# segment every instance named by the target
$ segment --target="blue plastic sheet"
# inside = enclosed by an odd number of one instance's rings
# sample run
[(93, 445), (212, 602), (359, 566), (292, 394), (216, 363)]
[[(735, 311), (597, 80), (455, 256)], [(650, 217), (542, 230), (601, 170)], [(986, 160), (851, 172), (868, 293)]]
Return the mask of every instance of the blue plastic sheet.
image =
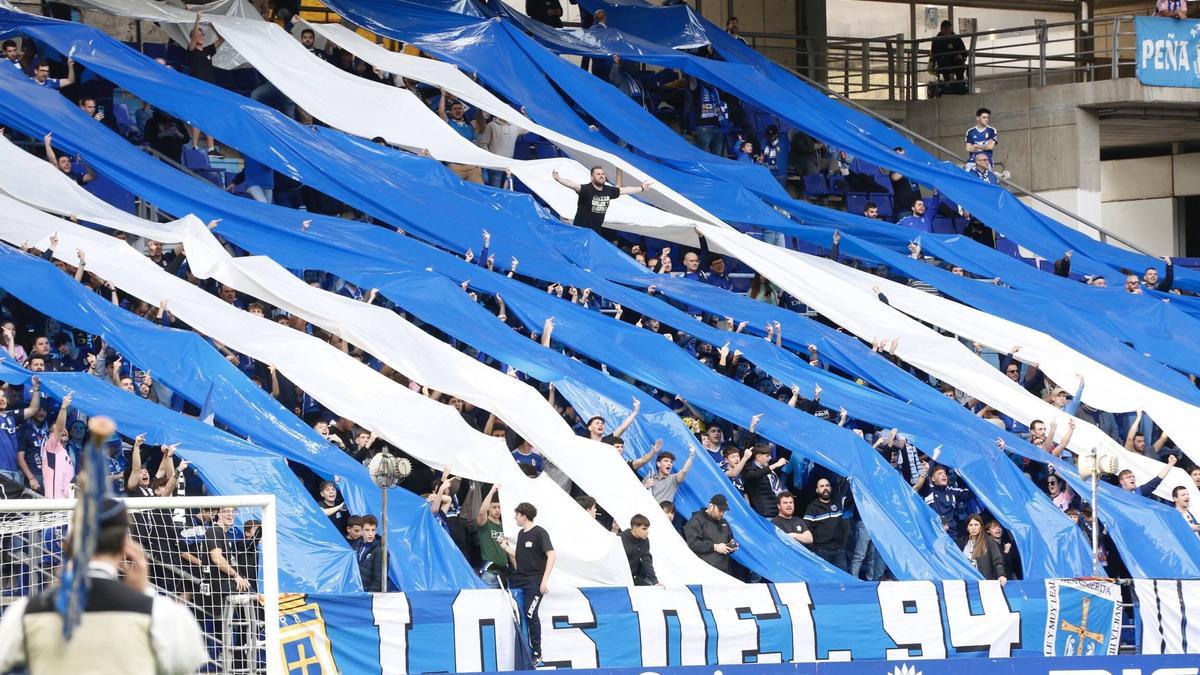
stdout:
[[(67, 393), (73, 394), (72, 407), (91, 415), (101, 414), (112, 418), (123, 435), (133, 437), (144, 433), (149, 444), (180, 443), (180, 454), (194, 465), (214, 495), (276, 494), (278, 543), (279, 583), (281, 591), (346, 593), (362, 590), (355, 561), (339, 542), (342, 538), (280, 457), (198, 421), (117, 389), (111, 383), (85, 373), (48, 373), (36, 373), (46, 393), (61, 401)], [(0, 381), (12, 384), (26, 384), (32, 374), (7, 360), (0, 360)], [(4, 269), (24, 255), (6, 247), (0, 247), (0, 263)], [(65, 275), (47, 264), (52, 274)]]
[[(871, 163), (892, 168), (927, 186), (936, 187), (998, 231), (1050, 260), (1069, 249), (1077, 251), (1076, 265), (1083, 273), (1112, 274), (1114, 270), (1161, 267), (1161, 261), (1103, 244), (1029, 208), (1003, 189), (982, 183), (950, 163), (941, 162), (880, 123), (827, 98), (699, 16), (713, 47), (725, 62), (689, 56), (612, 27), (602, 31), (554, 30), (505, 8), (506, 20), (516, 22), (543, 44), (560, 53), (605, 57), (617, 54), (629, 59), (680, 70), (779, 116), (789, 124)], [(471, 18), (433, 10), (411, 0), (383, 3), (378, 0), (336, 0), (330, 5), (350, 20), (383, 35), (413, 42), (423, 49), (451, 59), (464, 43), (459, 34), (471, 31), (476, 39), (482, 37), (481, 24), (472, 25)], [(1200, 274), (1182, 269), (1177, 278), (1178, 287), (1200, 291)], [(650, 14), (634, 25), (637, 31), (648, 31)], [(898, 156), (891, 148), (905, 146), (906, 156)], [(576, 95), (576, 103), (587, 109), (589, 102)], [(437, 34), (453, 25), (455, 34)], [(467, 68), (481, 68), (478, 60)], [(638, 138), (628, 140), (636, 147)]]
[[(340, 489), (351, 513), (380, 513), (381, 501), (378, 490), (361, 465), (323, 439), (256, 385), (196, 333), (153, 325), (80, 286), (47, 262), (0, 248), (0, 287), (40, 312), (87, 332), (100, 336), (121, 354), (153, 372), (156, 379), (198, 407), (207, 404), (221, 423), (279, 457), (304, 464), (326, 479), (341, 478)], [(392, 569), (398, 587), (412, 590), (470, 587), (476, 578), (442, 527), (432, 517), (424, 500), (406, 491), (396, 489), (389, 503), (390, 557), (396, 560)], [(311, 535), (328, 547), (323, 558), (313, 559), (307, 583), (348, 589), (361, 587), (353, 555), (338, 532), (331, 527), (312, 530)], [(289, 471), (290, 480), (269, 491), (281, 498), (314, 500)], [(324, 558), (338, 559), (350, 573), (340, 575)]]
[[(133, 171), (122, 166), (113, 166), (110, 172), (109, 167), (105, 165), (104, 170), (107, 173), (121, 173), (124, 179), (132, 182), (124, 183), (129, 187), (134, 188), (135, 191), (144, 194), (149, 194), (152, 201), (160, 206), (165, 205), (168, 210), (177, 210), (172, 205), (182, 205), (182, 211), (196, 211), (206, 215), (218, 215), (218, 213), (211, 213), (215, 210), (219, 212), (223, 217), (232, 218), (227, 213), (228, 206), (223, 200), (219, 202), (215, 200), (205, 203), (201, 203), (196, 200), (189, 201), (185, 194), (174, 194), (160, 190), (154, 183), (154, 181), (147, 181), (142, 178), (143, 171)], [(259, 207), (243, 200), (239, 202), (235, 201), (238, 206), (236, 215), (239, 221), (245, 221), (247, 216), (253, 212), (255, 218), (267, 222), (271, 222), (280, 223), (279, 210), (268, 207)], [(285, 218), (278, 236), (282, 238), (281, 241), (294, 244), (299, 241), (307, 240), (311, 241), (311, 234), (316, 231), (315, 228), (307, 235), (301, 234), (294, 221), (300, 217), (299, 215), (294, 215), (289, 218)], [(364, 230), (364, 234), (372, 237), (376, 240), (397, 243), (394, 235), (389, 237), (385, 233), (381, 233), (375, 228), (365, 227), (342, 222), (343, 221), (331, 221), (342, 223), (336, 227), (342, 230), (353, 229), (357, 230), (360, 229)], [(431, 215), (427, 221), (420, 210), (415, 210), (411, 212), (406, 211), (407, 218), (414, 221), (419, 225), (421, 221), (430, 222), (441, 222), (443, 221)], [(93, 162), (103, 162), (121, 154), (116, 148), (107, 148), (103, 151), (98, 151), (95, 153), (102, 156)], [(466, 265), (457, 259), (448, 259), (444, 261), (442, 258), (437, 258), (438, 262), (438, 269), (441, 270), (443, 265), (448, 266), (452, 264), (457, 265)], [(426, 261), (430, 260), (429, 256), (432, 252), (424, 251), (426, 252), (415, 253), (411, 255), (421, 261), (418, 264), (423, 266)], [(329, 248), (318, 248), (317, 256), (322, 260), (316, 264), (333, 264), (324, 262), (328, 257)], [(262, 246), (261, 242), (251, 243), (247, 240), (237, 242), (249, 249), (255, 250), (255, 246)], [(469, 276), (480, 274), (478, 268), (466, 266), (469, 270), (461, 273)], [(185, 190), (192, 193), (199, 191), (195, 184), (189, 182)], [(220, 231), (236, 241), (237, 235), (228, 233), (226, 229), (226, 224), (223, 224)], [(287, 255), (287, 253), (281, 250), (272, 250), (271, 253), (279, 258)], [(244, 139), (235, 133), (232, 137), (235, 145), (239, 144)], [(474, 220), (469, 219), (461, 222), (480, 223), (479, 217), (481, 213), (476, 213)], [(336, 238), (339, 245), (344, 244), (345, 240), (341, 236), (345, 233), (339, 233)], [(424, 165), (427, 172), (429, 165), (433, 163), (413, 157), (412, 161), (417, 162), (423, 161), (428, 163)], [(131, 157), (129, 162), (123, 162), (122, 165), (127, 164), (131, 166), (137, 166), (139, 162), (134, 162)], [(382, 287), (382, 284), (361, 283), (364, 287), (371, 286), (377, 286)], [(232, 131), (237, 131), (236, 119), (229, 128)], [(313, 253), (304, 253), (308, 256), (304, 260), (311, 262)], [(290, 266), (302, 267), (307, 265), (307, 263), (294, 263)], [(348, 261), (346, 266), (351, 269), (356, 263)], [(351, 272), (339, 272), (350, 278), (351, 277), (352, 268)], [(322, 135), (333, 137), (338, 135), (328, 132)], [(363, 168), (369, 168), (369, 163), (359, 163)], [(450, 233), (443, 233), (442, 238), (451, 237)], [(164, 177), (160, 176), (155, 176), (161, 180), (156, 182), (162, 183)], [(510, 294), (506, 289), (505, 297), (510, 299)], [(613, 398), (613, 400), (622, 400), (623, 397), (618, 396)], [(261, 237), (262, 232), (256, 232), (255, 237)], [(700, 499), (706, 499), (707, 495), (701, 494)], [(206, 118), (203, 123), (206, 127), (209, 120)], [(390, 153), (398, 157), (403, 157), (398, 153)], [(363, 249), (357, 246), (353, 248), (357, 251)], [(389, 152), (378, 148), (377, 152)], [(319, 222), (331, 222), (321, 218)], [(512, 360), (507, 358), (501, 358), (507, 362)], [(522, 340), (522, 343), (528, 345), (528, 341)], [(455, 236), (462, 236), (461, 231)], [(463, 191), (469, 191), (469, 188), (464, 188)], [(407, 203), (406, 208), (413, 206)], [(314, 179), (320, 176), (314, 174)], [(456, 198), (461, 200), (461, 194)], [(421, 179), (418, 175), (414, 179)], [(288, 145), (285, 141), (282, 146)], [(483, 339), (481, 336), (474, 339)], [(397, 213), (398, 209), (391, 212)], [(539, 295), (544, 298), (544, 293)], [(517, 366), (523, 369), (528, 370), (521, 366)], [(260, 111), (259, 116), (264, 115)], [(339, 150), (338, 155), (343, 154)], [(456, 222), (453, 218), (450, 222)], [(934, 394), (936, 397), (936, 392), (929, 392)], [(311, 177), (305, 176), (306, 180)], [(551, 313), (556, 310), (550, 309)], [(120, 180), (117, 182), (124, 182), (124, 180)], [(485, 224), (491, 221), (484, 221)], [(224, 138), (224, 134), (219, 134)], [(135, 152), (133, 156), (138, 156)], [(261, 212), (262, 217), (258, 217)], [(484, 351), (489, 351), (485, 347)], [(271, 216), (267, 217), (268, 212)], [(89, 156), (94, 153), (88, 153)], [(203, 111), (202, 109), (195, 112)], [(925, 517), (929, 517), (927, 513)]]

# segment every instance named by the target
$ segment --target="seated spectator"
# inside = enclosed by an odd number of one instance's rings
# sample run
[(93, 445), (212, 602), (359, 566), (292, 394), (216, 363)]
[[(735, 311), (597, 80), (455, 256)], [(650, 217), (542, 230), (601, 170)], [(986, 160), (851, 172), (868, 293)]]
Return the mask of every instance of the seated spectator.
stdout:
[(841, 570), (849, 572), (849, 565), (846, 549), (848, 534), (848, 522), (844, 516), (840, 496), (835, 498), (831, 481), (826, 478), (820, 478), (816, 485), (816, 497), (805, 510), (804, 519), (811, 532), (812, 540), (809, 547), (817, 556)]
[(386, 574), (383, 568), (383, 558), (377, 536), (378, 521), (374, 515), (368, 514), (362, 517), (362, 536), (355, 549), (356, 558), (358, 562), (361, 580), (364, 590), (370, 592), (384, 592), (383, 584), (386, 578)]
[(911, 203), (910, 214), (899, 219), (897, 224), (902, 227), (906, 227), (921, 232), (932, 232), (932, 214), (927, 212), (925, 200), (918, 198)]
[(695, 453), (695, 446), (690, 446), (688, 458), (678, 472), (672, 473), (676, 455), (668, 451), (661, 452), (656, 461), (656, 471), (644, 480), (643, 484), (657, 501), (673, 501), (676, 493), (692, 467)]
[(728, 502), (722, 494), (715, 494), (705, 508), (695, 511), (682, 530), (689, 549), (703, 560), (718, 570), (728, 573), (730, 569), (729, 557), (737, 548), (738, 544), (733, 538), (731, 529), (724, 516), (728, 509)]
[(181, 123), (166, 112), (156, 108), (152, 112), (145, 125), (144, 138), (151, 148), (168, 158), (177, 161), (181, 161), (183, 145), (188, 141)]
[(1157, 0), (1155, 7), (1155, 16), (1182, 19), (1188, 19), (1187, 0)]
[(800, 544), (809, 545), (813, 542), (813, 535), (809, 528), (806, 524), (804, 518), (796, 515), (795, 498), (790, 492), (784, 491), (777, 496), (777, 515), (772, 518), (772, 523), (782, 531), (790, 538)]
[(635, 514), (631, 519), (629, 528), (621, 532), (620, 536), (631, 572), (635, 586), (652, 586), (659, 585), (653, 566), (653, 560), (648, 539), (650, 523), (649, 519), (640, 514)]
[(864, 207), (863, 216), (869, 219), (878, 220), (879, 216), (878, 205), (872, 201), (867, 201)]
[(982, 518), (977, 514), (973, 514), (968, 518), (965, 537), (959, 542), (964, 553), (984, 578), (988, 580), (999, 580), (1002, 587), (1007, 581), (1007, 572), (1004, 562), (1004, 557), (998, 541), (984, 531), (984, 524)]

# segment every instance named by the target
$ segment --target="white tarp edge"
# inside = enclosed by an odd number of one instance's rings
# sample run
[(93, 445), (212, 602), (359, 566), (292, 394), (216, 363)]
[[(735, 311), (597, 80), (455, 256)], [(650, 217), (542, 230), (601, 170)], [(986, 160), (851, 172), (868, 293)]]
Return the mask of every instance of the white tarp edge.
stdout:
[[(163, 242), (184, 243), (191, 272), (201, 278), (211, 278), (298, 315), (360, 347), (413, 380), (497, 414), (598, 501), (622, 525), (638, 512), (649, 517), (656, 533), (650, 540), (660, 580), (667, 585), (737, 583), (731, 578), (695, 557), (662, 513), (660, 507), (611, 447), (578, 437), (534, 389), (463, 354), (424, 332), (392, 311), (314, 288), (265, 257), (233, 258), (194, 217), (162, 225), (146, 221), (108, 205), (62, 175), (56, 168), (4, 140), (0, 140), (0, 191), (33, 206)], [(678, 456), (687, 449), (673, 448)]]
[[(870, 289), (876, 286), (889, 291), (902, 286), (823, 258), (802, 254), (761, 242), (726, 228), (702, 225), (700, 229), (715, 250), (732, 254), (846, 330), (866, 340), (899, 338), (896, 353), (900, 358), (1026, 424), (1035, 419), (1057, 423), (1059, 439), (1067, 430), (1068, 414), (1029, 393), (973, 353), (956, 338), (939, 334), (894, 308), (879, 301)], [(1165, 465), (1147, 456), (1129, 452), (1093, 425), (1076, 418), (1076, 428), (1068, 447), (1083, 456), (1098, 448), (1100, 454), (1116, 456), (1120, 467), (1132, 469), (1140, 485), (1161, 473)], [(1076, 353), (1060, 345), (1063, 360), (1048, 371), (1051, 378), (1063, 372), (1081, 372), (1092, 382), (1086, 362)], [(1172, 469), (1155, 493), (1169, 499), (1172, 488), (1184, 484), (1195, 498), (1200, 498), (1200, 491), (1182, 469)], [(1055, 341), (1043, 334), (1011, 324), (1011, 335), (1023, 338), (1005, 347), (1032, 345), (1036, 351)], [(928, 320), (937, 324), (952, 316), (964, 316), (965, 306), (926, 294), (938, 306)], [(1094, 381), (1104, 384), (1098, 373)], [(890, 302), (893, 293), (885, 292)]]

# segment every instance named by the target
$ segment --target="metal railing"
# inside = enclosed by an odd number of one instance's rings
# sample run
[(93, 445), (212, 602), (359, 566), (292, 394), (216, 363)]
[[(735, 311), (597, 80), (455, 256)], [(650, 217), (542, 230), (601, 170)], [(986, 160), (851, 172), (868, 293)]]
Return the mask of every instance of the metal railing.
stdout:
[(828, 37), (746, 32), (740, 34), (751, 46), (772, 59), (848, 98), (905, 101), (922, 99), (943, 94), (993, 91), (1017, 86), (1030, 87), (1062, 83), (1089, 82), (1135, 76), (1137, 56), (1134, 16), (1110, 16), (1085, 20), (1054, 23), (1039, 22), (1033, 25), (955, 35), (962, 43), (962, 49), (942, 50), (940, 57), (934, 57), (935, 38), (910, 39), (901, 34), (868, 38)]

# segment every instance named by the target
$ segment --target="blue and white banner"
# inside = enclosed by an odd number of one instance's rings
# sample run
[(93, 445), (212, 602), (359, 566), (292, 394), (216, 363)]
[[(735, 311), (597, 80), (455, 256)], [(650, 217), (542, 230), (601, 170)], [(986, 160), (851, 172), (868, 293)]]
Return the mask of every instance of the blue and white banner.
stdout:
[(1200, 654), (1200, 580), (1156, 580), (1140, 579), (1134, 581), (1134, 597), (1137, 610), (1137, 640), (1138, 652), (1142, 654)]
[[(740, 587), (606, 588), (555, 590), (544, 597), (540, 611), (543, 659), (550, 666), (580, 668), (660, 668), (730, 664), (842, 663), (858, 661), (1116, 655), (1120, 631), (1119, 588), (1111, 583), (1056, 581), (1011, 582), (1003, 588), (997, 582), (915, 581), (855, 585), (755, 584)], [(284, 598), (281, 608), (281, 648), (288, 673), (342, 672), (348, 675), (440, 671), (512, 671), (519, 638), (512, 599), (500, 590), (446, 592), (341, 596), (309, 595)]]
[(1138, 50), (1137, 73), (1139, 81), (1146, 85), (1177, 87), (1200, 87), (1200, 21), (1157, 17), (1136, 17), (1136, 29)]

